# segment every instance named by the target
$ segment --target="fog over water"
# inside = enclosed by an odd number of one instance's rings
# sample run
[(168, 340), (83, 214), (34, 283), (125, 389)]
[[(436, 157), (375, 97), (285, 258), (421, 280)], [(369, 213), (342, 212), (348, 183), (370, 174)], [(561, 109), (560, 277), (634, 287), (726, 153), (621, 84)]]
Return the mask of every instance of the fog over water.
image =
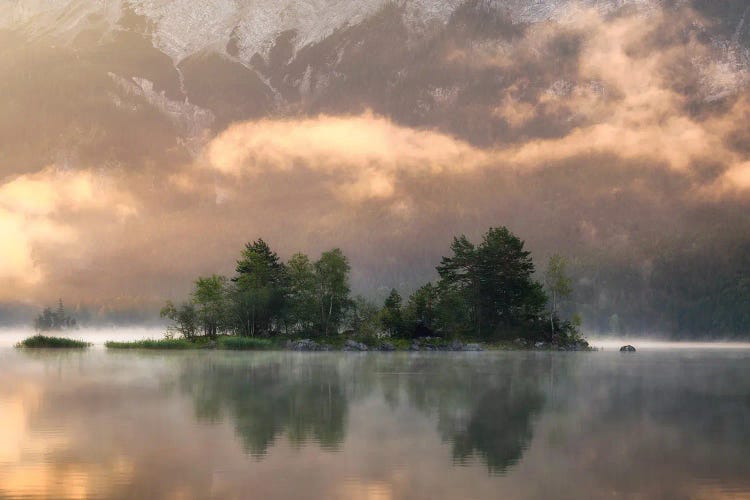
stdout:
[(0, 349), (0, 498), (247, 498), (248, 493), (264, 498), (603, 498), (733, 498), (750, 496), (746, 459), (750, 451), (750, 349), (707, 349), (699, 346), (694, 349), (645, 349), (632, 355), (608, 350), (592, 353), (526, 352), (430, 353), (158, 352), (61, 351)]
[[(646, 335), (639, 337), (588, 337), (589, 343), (594, 347), (603, 351), (619, 350), (622, 345), (634, 345), (637, 349), (656, 350), (670, 350), (743, 349), (750, 349), (750, 342), (740, 342), (731, 340), (703, 342), (683, 341), (676, 341), (656, 338)], [(138, 327), (83, 328), (67, 332), (54, 334), (58, 336), (83, 340), (91, 343), (96, 347), (102, 347), (106, 341), (131, 341), (147, 339), (158, 339), (163, 337), (166, 329), (158, 327)], [(0, 328), (0, 347), (9, 347), (26, 338), (35, 334), (33, 328)]]

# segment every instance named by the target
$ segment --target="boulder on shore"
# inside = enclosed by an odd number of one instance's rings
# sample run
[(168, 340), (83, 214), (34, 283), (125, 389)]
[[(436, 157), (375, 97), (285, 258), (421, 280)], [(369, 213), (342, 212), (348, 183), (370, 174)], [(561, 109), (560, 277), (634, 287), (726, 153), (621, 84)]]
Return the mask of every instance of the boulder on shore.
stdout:
[(625, 345), (620, 348), (620, 352), (636, 352), (636, 348), (631, 345)]
[(362, 352), (364, 351), (368, 351), (368, 347), (364, 344), (350, 339), (345, 341), (343, 348), (344, 351), (354, 351), (354, 352), (358, 351)]
[(383, 351), (387, 352), (391, 352), (396, 350), (396, 348), (392, 343), (388, 342), (384, 342), (380, 347), (380, 350)]
[(484, 349), (481, 344), (475, 343), (468, 343), (463, 346), (462, 350), (465, 351), (475, 351), (473, 352), (483, 351)]
[(314, 351), (325, 350), (318, 343), (310, 339), (301, 339), (287, 342), (287, 349), (295, 351)]

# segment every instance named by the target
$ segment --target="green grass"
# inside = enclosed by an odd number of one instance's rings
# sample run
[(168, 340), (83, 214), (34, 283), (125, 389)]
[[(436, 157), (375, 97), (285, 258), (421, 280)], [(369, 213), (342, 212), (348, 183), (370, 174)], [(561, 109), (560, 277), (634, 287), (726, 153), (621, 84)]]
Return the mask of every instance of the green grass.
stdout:
[(275, 347), (273, 342), (268, 339), (241, 337), (223, 337), (218, 340), (218, 348), (228, 350), (267, 350), (272, 349)]
[(200, 344), (194, 343), (184, 339), (168, 339), (152, 340), (146, 340), (127, 342), (121, 342), (109, 341), (104, 344), (109, 349), (166, 349), (170, 350), (191, 349), (196, 349), (202, 347)]
[(28, 338), (18, 343), (15, 347), (30, 348), (86, 348), (92, 345), (91, 344), (83, 341), (66, 338), (54, 337), (41, 335), (37, 335)]

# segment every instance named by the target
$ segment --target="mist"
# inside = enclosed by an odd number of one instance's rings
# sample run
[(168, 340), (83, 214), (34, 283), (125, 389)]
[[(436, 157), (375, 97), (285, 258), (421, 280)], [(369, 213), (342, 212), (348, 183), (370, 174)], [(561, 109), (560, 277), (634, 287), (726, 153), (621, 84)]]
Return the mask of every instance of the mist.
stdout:
[(570, 259), (576, 292), (564, 309), (582, 314), (586, 331), (617, 334), (653, 332), (667, 337), (737, 337), (750, 332), (748, 270), (750, 266), (750, 85), (750, 38), (740, 2), (726, 2), (722, 9), (697, 2), (657, 2), (606, 9), (572, 2), (542, 22), (514, 18), (486, 2), (466, 2), (430, 29), (412, 31), (405, 10), (387, 5), (359, 23), (351, 23), (313, 42), (280, 34), (265, 52), (249, 53), (247, 48), (163, 51), (144, 14), (120, 8), (78, 33), (29, 28), (35, 21), (5, 23), (2, 32), (0, 99), (0, 280), (1, 322), (20, 322), (29, 312), (62, 298), (72, 307), (85, 308), (102, 321), (155, 321), (163, 301), (184, 299), (197, 275), (230, 274), (244, 243), (262, 237), (285, 259), (299, 250), (313, 255), (338, 246), (351, 258), (354, 291), (380, 300), (393, 286), (405, 294), (436, 277), (434, 269), (456, 234), (476, 238), (490, 226), (506, 225), (527, 242), (540, 272), (550, 254), (559, 253)]

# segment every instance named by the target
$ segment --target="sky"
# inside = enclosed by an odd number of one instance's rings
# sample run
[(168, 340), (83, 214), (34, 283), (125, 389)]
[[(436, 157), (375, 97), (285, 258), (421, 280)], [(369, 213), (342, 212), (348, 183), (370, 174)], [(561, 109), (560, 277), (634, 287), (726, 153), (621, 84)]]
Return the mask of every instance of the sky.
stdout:
[[(498, 13), (489, 29), (465, 8), (432, 33), (405, 33), (387, 9), (365, 22), (338, 31), (325, 40), (292, 53), (272, 68), (285, 46), (281, 37), (265, 56), (266, 66), (203, 52), (176, 63), (148, 43), (148, 32), (132, 27), (78, 33), (74, 38), (41, 34), (25, 24), (0, 30), (0, 80), (0, 303), (37, 306), (58, 300), (105, 309), (152, 309), (167, 299), (183, 299), (197, 275), (230, 273), (244, 243), (262, 237), (285, 259), (299, 250), (313, 255), (338, 246), (350, 257), (356, 292), (379, 297), (393, 286), (406, 293), (435, 276), (434, 267), (446, 253), (453, 236), (464, 233), (476, 240), (488, 227), (505, 225), (525, 240), (541, 270), (548, 255), (559, 252), (571, 259), (580, 285), (598, 280), (604, 268), (625, 266), (637, 279), (647, 279), (656, 261), (676, 249), (710, 243), (718, 254), (750, 240), (750, 60), (746, 22), (732, 11), (723, 19), (679, 1), (677, 5), (605, 12), (572, 4), (562, 19), (531, 24), (512, 23)], [(589, 299), (600, 303), (627, 286), (624, 278)], [(388, 39), (401, 37), (410, 42), (391, 48)]]

